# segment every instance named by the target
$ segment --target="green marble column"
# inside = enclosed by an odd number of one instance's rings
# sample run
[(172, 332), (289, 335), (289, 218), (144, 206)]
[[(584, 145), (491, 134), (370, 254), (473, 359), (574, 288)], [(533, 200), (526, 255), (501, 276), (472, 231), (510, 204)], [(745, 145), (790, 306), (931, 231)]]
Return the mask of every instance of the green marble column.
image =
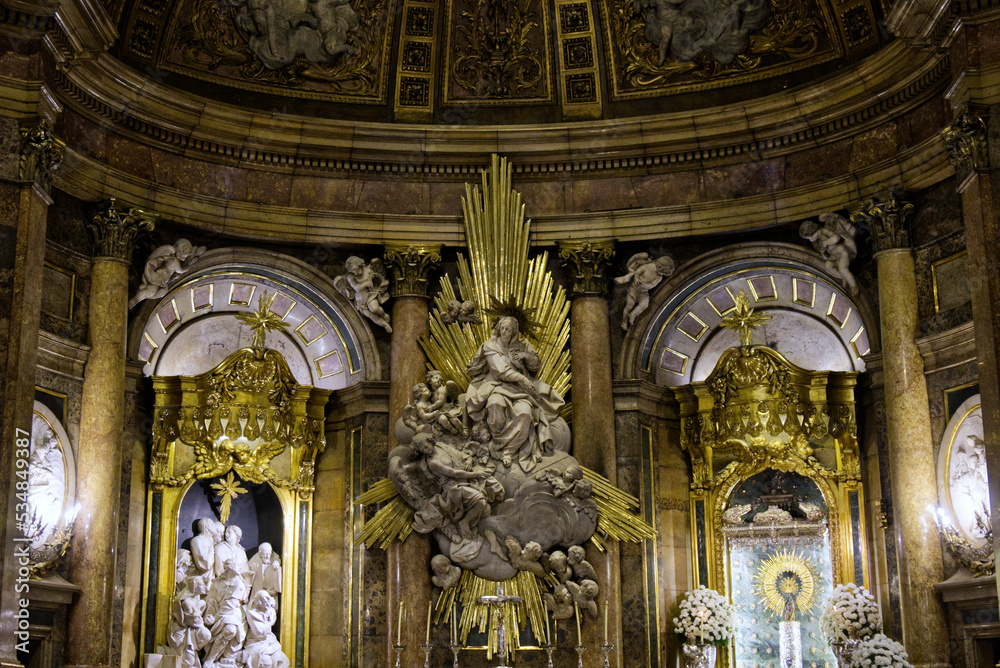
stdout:
[(117, 559), (125, 557), (116, 552), (125, 402), (126, 336), (128, 293), (128, 274), (134, 239), (140, 228), (153, 229), (153, 217), (138, 209), (120, 210), (113, 199), (94, 214), (88, 226), (95, 238), (95, 255), (91, 275), (91, 292), (88, 327), (88, 342), (91, 348), (84, 372), (80, 435), (77, 459), (77, 498), (79, 505), (70, 563), (70, 580), (82, 588), (79, 598), (69, 611), (67, 665), (82, 667), (108, 667), (116, 662), (111, 653), (114, 630), (111, 617), (114, 603)]

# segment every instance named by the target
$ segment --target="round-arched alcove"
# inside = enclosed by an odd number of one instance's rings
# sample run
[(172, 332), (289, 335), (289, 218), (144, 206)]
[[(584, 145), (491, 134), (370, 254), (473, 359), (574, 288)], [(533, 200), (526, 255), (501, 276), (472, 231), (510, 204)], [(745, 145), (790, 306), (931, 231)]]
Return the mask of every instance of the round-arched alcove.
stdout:
[(772, 347), (792, 363), (806, 370), (865, 371), (864, 357), (873, 349), (870, 309), (860, 298), (848, 294), (833, 278), (826, 274), (807, 250), (788, 244), (750, 244), (734, 249), (721, 249), (695, 259), (686, 264), (652, 296), (650, 308), (637, 320), (634, 329), (626, 336), (622, 356), (622, 374), (631, 377), (649, 374), (659, 385), (678, 386), (707, 378), (724, 352), (740, 343), (737, 334), (720, 326), (724, 318), (735, 310), (737, 296), (743, 291), (753, 308), (772, 317), (754, 332), (754, 344)]
[(186, 276), (156, 303), (143, 304), (131, 330), (129, 354), (143, 363), (143, 373), (149, 376), (191, 376), (212, 369), (234, 352), (250, 345), (252, 331), (233, 316), (254, 311), (265, 292), (274, 299), (269, 308), (288, 325), (266, 333), (265, 345), (282, 353), (298, 383), (326, 389), (341, 389), (361, 381), (381, 378), (381, 367), (371, 331), (346, 300), (333, 287), (329, 278), (310, 266), (295, 259), (251, 249), (221, 249), (203, 253)]

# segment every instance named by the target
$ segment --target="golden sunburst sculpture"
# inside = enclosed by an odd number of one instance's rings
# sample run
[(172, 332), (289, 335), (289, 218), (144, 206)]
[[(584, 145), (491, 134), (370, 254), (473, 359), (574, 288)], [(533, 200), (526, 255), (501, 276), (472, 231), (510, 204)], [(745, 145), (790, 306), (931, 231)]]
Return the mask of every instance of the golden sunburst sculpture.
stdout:
[(248, 325), (252, 331), (252, 348), (262, 350), (265, 346), (265, 337), (266, 331), (273, 330), (279, 331), (290, 326), (288, 322), (283, 321), (270, 307), (277, 296), (277, 292), (269, 296), (265, 290), (259, 298), (257, 309), (251, 313), (240, 312), (235, 314), (236, 319), (243, 324)]
[(752, 331), (764, 324), (772, 318), (771, 314), (761, 313), (755, 313), (755, 309), (750, 308), (749, 299), (742, 289), (735, 299), (736, 308), (734, 312), (722, 319), (720, 326), (726, 329), (738, 331), (742, 345), (748, 347), (752, 345)]
[(788, 598), (793, 597), (795, 607), (791, 610), (793, 618), (796, 610), (803, 613), (809, 612), (812, 606), (815, 592), (816, 568), (811, 559), (803, 554), (785, 549), (772, 555), (762, 562), (754, 578), (757, 590), (765, 607), (775, 614), (785, 616), (786, 620), (790, 621), (788, 613)]

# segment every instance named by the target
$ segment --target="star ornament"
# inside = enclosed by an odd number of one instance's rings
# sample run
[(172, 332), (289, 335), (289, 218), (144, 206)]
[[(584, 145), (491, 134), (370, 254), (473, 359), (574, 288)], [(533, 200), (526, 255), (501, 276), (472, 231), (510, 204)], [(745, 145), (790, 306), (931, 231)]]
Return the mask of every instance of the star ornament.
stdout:
[(773, 317), (769, 314), (763, 313), (756, 313), (750, 306), (749, 299), (742, 289), (735, 300), (736, 304), (735, 312), (723, 318), (720, 324), (723, 328), (738, 331), (742, 345), (748, 347), (752, 345), (752, 336), (753, 330), (763, 325)]
[(225, 524), (228, 520), (231, 510), (232, 501), (239, 495), (247, 493), (247, 489), (243, 488), (235, 478), (234, 473), (230, 471), (227, 477), (216, 483), (212, 483), (210, 486), (217, 491), (217, 495), (221, 501), (221, 508), (220, 519)]
[(265, 334), (267, 330), (280, 330), (290, 325), (275, 313), (270, 308), (278, 293), (269, 296), (265, 290), (258, 301), (258, 308), (252, 313), (240, 313), (234, 314), (238, 321), (250, 327), (253, 333), (252, 347), (258, 349), (264, 348)]

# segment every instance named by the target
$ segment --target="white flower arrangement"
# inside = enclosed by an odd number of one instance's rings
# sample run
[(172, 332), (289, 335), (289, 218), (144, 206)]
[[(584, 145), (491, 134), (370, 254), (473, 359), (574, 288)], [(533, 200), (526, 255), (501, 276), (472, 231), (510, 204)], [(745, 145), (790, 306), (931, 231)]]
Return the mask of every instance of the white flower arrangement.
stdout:
[(687, 638), (690, 644), (700, 644), (725, 645), (731, 640), (735, 632), (734, 613), (731, 603), (724, 597), (714, 590), (700, 586), (699, 588), (689, 591), (681, 602), (679, 616), (673, 619), (676, 633)]
[(866, 639), (882, 631), (882, 621), (878, 604), (867, 588), (851, 583), (836, 586), (828, 599), (820, 621), (821, 630), (829, 642), (842, 642), (849, 639)]
[(902, 645), (881, 633), (877, 633), (871, 637), (862, 641), (853, 654), (852, 665), (856, 668), (914, 668), (907, 660), (908, 656)]

